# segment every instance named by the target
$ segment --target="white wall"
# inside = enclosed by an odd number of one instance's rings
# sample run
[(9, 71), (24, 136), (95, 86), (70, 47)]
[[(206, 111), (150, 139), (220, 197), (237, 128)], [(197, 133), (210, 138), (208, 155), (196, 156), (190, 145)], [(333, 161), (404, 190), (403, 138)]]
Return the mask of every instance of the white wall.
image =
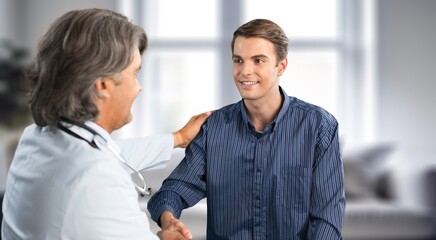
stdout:
[(379, 39), (379, 98), (378, 117), (380, 136), (388, 140), (395, 139), (401, 144), (402, 154), (409, 162), (436, 162), (436, 142), (434, 138), (436, 134), (436, 29), (436, 1), (430, 0), (380, 0), (378, 8), (379, 29), (378, 33)]
[(436, 47), (436, 1), (430, 0), (378, 0), (378, 45), (379, 49), (378, 56), (379, 65), (378, 84), (378, 135), (385, 140), (394, 141), (398, 144), (395, 156), (398, 161), (399, 174), (398, 179), (402, 184), (401, 196), (407, 198), (411, 203), (423, 201), (418, 198), (421, 184), (419, 176), (422, 171), (430, 165), (436, 165), (436, 142), (434, 138), (436, 134)]
[(46, 0), (19, 0), (21, 1), (8, 0), (14, 2), (19, 13), (15, 20), (16, 20), (15, 24), (19, 26), (18, 35), (16, 42), (28, 48), (33, 52), (35, 51), (36, 44), (41, 36), (47, 29), (52, 22), (66, 12), (73, 9), (94, 7), (101, 8), (115, 9), (117, 5), (116, 0), (80, 0), (68, 1)]
[(14, 23), (15, 15), (16, 17), (15, 10), (15, 1), (11, 0), (1, 0), (0, 3), (0, 39), (7, 39), (14, 38), (16, 37), (16, 33)]

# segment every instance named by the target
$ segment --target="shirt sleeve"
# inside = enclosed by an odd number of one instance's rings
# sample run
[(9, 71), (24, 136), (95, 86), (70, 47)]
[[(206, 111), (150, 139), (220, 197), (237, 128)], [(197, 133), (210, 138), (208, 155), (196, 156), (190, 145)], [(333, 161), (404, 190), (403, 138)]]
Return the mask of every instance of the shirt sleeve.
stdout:
[(343, 174), (343, 167), (340, 155), (337, 121), (322, 129), (319, 135), (318, 147), (316, 151), (316, 157), (313, 170), (313, 182), (311, 198), (310, 221), (310, 225), (309, 233), (310, 239), (342, 239), (341, 232), (345, 207), (345, 200)]
[(163, 183), (160, 189), (149, 201), (147, 207), (151, 215), (151, 218), (159, 224), (158, 220), (160, 216), (164, 211), (168, 210), (172, 212), (176, 218), (180, 217), (182, 210), (192, 206), (205, 197), (206, 197), (206, 135), (207, 123), (203, 125), (195, 139), (189, 145), (185, 152), (185, 157)]
[(125, 171), (114, 163), (110, 163), (107, 161), (96, 166), (92, 166), (89, 170), (85, 172), (79, 187), (75, 189), (67, 212), (62, 236), (69, 239), (69, 237), (76, 239), (103, 239), (107, 240), (114, 239), (128, 239), (133, 240), (154, 239), (158, 239), (156, 235), (151, 232), (148, 219), (146, 214), (140, 210), (139, 204), (137, 199), (138, 197), (130, 178)]
[(139, 170), (148, 169), (146, 170), (157, 169), (162, 168), (166, 166), (171, 157), (173, 149), (174, 142), (174, 138), (172, 134), (162, 134), (157, 136), (139, 138), (135, 138), (117, 141), (117, 145), (121, 148), (121, 154), (132, 167)]

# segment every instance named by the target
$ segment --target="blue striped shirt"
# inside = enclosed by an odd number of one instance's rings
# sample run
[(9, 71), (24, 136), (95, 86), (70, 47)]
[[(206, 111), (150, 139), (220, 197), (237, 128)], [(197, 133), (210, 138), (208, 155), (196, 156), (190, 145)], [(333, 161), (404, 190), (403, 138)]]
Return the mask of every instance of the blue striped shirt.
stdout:
[(158, 220), (163, 211), (168, 210), (172, 211), (179, 218), (182, 210), (194, 205), (200, 200), (207, 197), (207, 239), (342, 239), (341, 233), (345, 204), (342, 161), (340, 156), (338, 136), (338, 124), (333, 116), (321, 108), (289, 96), (281, 89), (284, 99), (282, 107), (275, 120), (265, 128), (262, 133), (257, 132), (249, 120), (242, 100), (214, 112), (203, 126), (199, 134), (186, 149), (186, 156), (179, 165), (164, 182), (161, 188), (149, 201), (148, 208), (154, 221)]

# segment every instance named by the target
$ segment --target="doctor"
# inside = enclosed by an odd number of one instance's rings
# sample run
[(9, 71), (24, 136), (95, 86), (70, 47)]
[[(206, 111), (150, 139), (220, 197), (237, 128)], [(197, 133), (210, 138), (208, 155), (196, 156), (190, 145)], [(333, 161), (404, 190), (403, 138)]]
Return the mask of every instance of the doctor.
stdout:
[[(131, 106), (141, 87), (136, 77), (141, 68), (141, 57), (147, 46), (147, 38), (143, 29), (133, 24), (125, 17), (112, 11), (99, 9), (86, 9), (68, 12), (55, 21), (40, 41), (34, 66), (27, 76), (29, 87), (29, 105), (35, 124), (26, 128), (22, 136), (9, 172), (3, 206), (2, 239), (158, 239), (150, 230), (146, 214), (139, 209), (137, 188), (142, 195), (148, 193), (145, 181), (139, 178), (137, 186), (131, 179), (131, 172), (138, 177), (137, 170), (164, 164), (170, 158), (173, 147), (186, 147), (195, 136), (210, 112), (195, 116), (181, 129), (172, 134), (115, 142), (109, 135), (132, 120)], [(157, 233), (163, 239), (191, 239), (189, 231), (180, 222), (175, 228)]]

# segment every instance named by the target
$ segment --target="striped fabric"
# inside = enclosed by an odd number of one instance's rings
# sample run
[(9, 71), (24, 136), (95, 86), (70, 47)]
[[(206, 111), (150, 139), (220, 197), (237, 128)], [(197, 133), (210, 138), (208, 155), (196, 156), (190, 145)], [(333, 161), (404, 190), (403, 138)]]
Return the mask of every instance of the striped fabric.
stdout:
[(254, 126), (250, 123), (242, 101), (225, 107), (213, 113), (203, 126), (201, 131), (186, 150), (186, 157), (164, 182), (160, 190), (149, 201), (148, 208), (155, 222), (163, 211), (170, 210), (179, 218), (182, 210), (194, 205), (203, 198), (207, 197), (207, 239), (341, 239), (341, 229), (345, 207), (342, 161), (340, 157), (338, 135), (338, 124), (332, 115), (319, 107), (309, 104), (294, 97), (290, 97), (281, 89), (285, 100), (277, 118), (260, 133), (256, 132)]

